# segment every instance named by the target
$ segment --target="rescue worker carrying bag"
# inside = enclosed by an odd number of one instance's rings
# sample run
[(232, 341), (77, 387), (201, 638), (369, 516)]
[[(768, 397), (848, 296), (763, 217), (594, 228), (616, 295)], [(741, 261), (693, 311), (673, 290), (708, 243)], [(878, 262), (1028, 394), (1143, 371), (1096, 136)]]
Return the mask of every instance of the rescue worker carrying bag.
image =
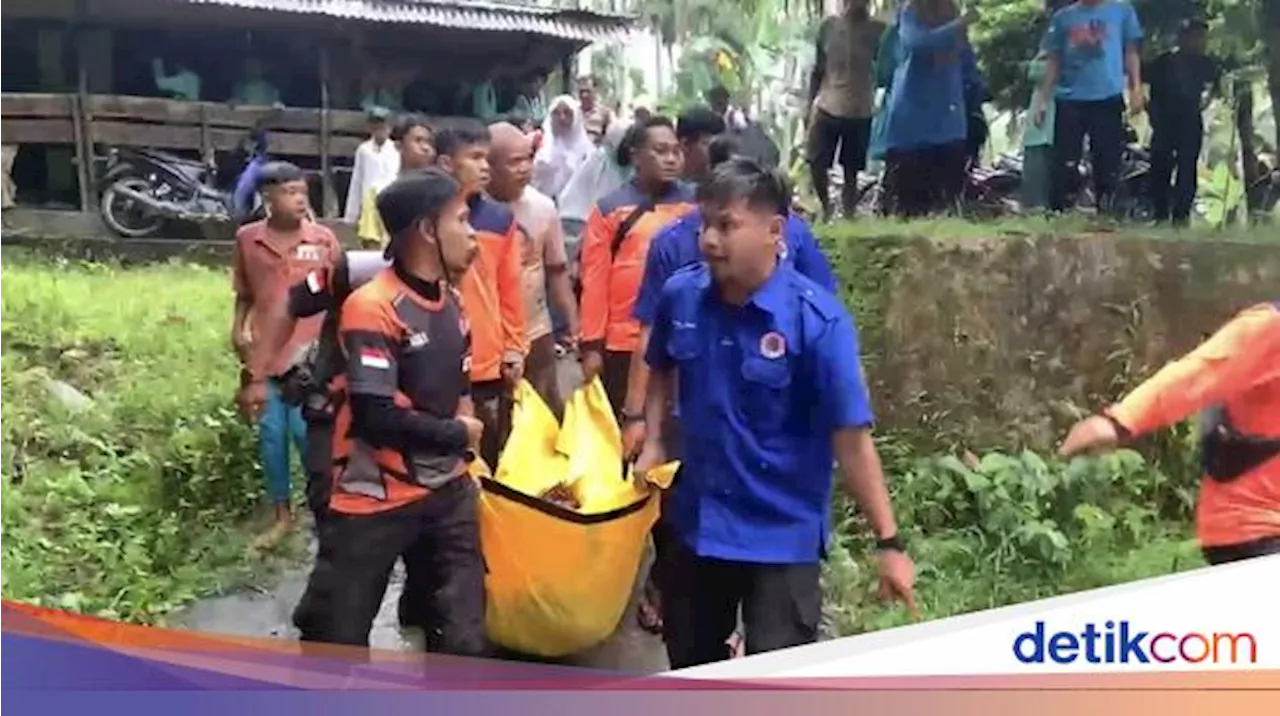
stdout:
[(625, 613), (646, 547), (648, 536), (659, 515), (659, 489), (669, 486), (678, 464), (670, 463), (652, 471), (643, 485), (622, 474), (621, 435), (603, 386), (598, 379), (575, 392), (566, 407), (563, 425), (558, 425), (550, 409), (526, 380), (516, 387), (511, 432), (494, 474), (477, 458), (471, 466), (482, 487), (479, 523), (486, 566), (486, 626), (490, 641), (518, 653), (559, 658), (591, 647), (610, 637)]

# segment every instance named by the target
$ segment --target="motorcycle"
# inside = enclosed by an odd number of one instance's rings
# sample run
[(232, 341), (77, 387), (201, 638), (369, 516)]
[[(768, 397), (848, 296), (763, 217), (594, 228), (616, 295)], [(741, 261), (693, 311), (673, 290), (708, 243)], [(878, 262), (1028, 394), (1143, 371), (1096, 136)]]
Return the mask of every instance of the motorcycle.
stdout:
[(960, 198), (959, 207), (962, 215), (972, 218), (994, 218), (1009, 214), (1017, 213), (1022, 209), (1016, 198), (1022, 183), (1021, 162), (1013, 163), (1006, 159), (986, 168), (975, 162), (970, 165), (966, 177), (965, 185)]
[(1150, 174), (1151, 164), (1149, 150), (1138, 142), (1136, 131), (1129, 126), (1126, 130), (1126, 144), (1122, 157), (1121, 170), (1112, 212), (1116, 217), (1137, 222), (1147, 222), (1153, 220), (1154, 214), (1150, 191)]
[(113, 147), (108, 150), (99, 206), (103, 221), (121, 237), (144, 238), (156, 234), (168, 220), (200, 223), (242, 221), (253, 216), (251, 179), (267, 160), (267, 137), (263, 130), (255, 127), (241, 145), (239, 153), (244, 159), (231, 189), (221, 188), (218, 181), (218, 169), (213, 161), (191, 160), (161, 151), (143, 148)]

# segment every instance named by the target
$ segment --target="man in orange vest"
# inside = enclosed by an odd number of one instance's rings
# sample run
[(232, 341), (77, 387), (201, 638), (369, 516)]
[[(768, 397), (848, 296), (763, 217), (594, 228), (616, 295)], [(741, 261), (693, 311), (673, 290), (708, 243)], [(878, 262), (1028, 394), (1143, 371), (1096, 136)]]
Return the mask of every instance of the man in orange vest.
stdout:
[(1074, 425), (1058, 452), (1065, 457), (1096, 450), (1109, 450), (1203, 410), (1204, 418), (1202, 445), (1203, 472), (1196, 514), (1198, 536), (1206, 561), (1215, 564), (1280, 553), (1280, 301), (1258, 305), (1241, 312), (1195, 350), (1168, 365), (1114, 405)]

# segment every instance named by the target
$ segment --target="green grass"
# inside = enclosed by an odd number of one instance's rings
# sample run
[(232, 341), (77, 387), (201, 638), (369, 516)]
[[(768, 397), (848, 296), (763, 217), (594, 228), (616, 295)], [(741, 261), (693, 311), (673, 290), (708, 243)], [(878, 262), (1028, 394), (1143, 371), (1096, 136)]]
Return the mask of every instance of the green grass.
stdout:
[[(178, 264), (127, 270), (92, 264), (15, 262), (6, 251), (3, 288), (3, 570), (4, 597), (147, 623), (199, 596), (228, 589), (257, 577), (271, 563), (246, 552), (261, 491), (251, 430), (236, 419), (231, 406), (237, 371), (228, 344), (230, 285), (227, 272)], [(50, 397), (46, 380), (63, 380), (93, 398), (92, 409), (74, 414)]]
[[(252, 433), (231, 411), (237, 368), (226, 341), (231, 301), (227, 270), (175, 263), (128, 269), (96, 264), (18, 259), (6, 251), (3, 288), (3, 478), (3, 570), (0, 588), (4, 597), (136, 622), (151, 623), (197, 598), (265, 580), (274, 563), (246, 549), (263, 491)], [(1133, 453), (1067, 465), (1034, 456), (989, 454), (976, 466), (949, 457), (912, 455), (907, 443), (890, 435), (879, 438), (899, 519), (919, 568), (919, 591), (925, 618), (934, 618), (1165, 573), (1199, 564), (1189, 520), (1195, 475), (1171, 475)], [(874, 563), (861, 522), (842, 502), (836, 507), (835, 537), (825, 575), (830, 618), (840, 634), (904, 623), (902, 610), (879, 606), (872, 597)], [(93, 397), (93, 408), (72, 414), (50, 398), (44, 379), (62, 379)], [(849, 257), (836, 263), (846, 284), (874, 281), (880, 269)], [(285, 547), (283, 559), (300, 560), (300, 540)]]
[(1280, 243), (1280, 227), (1264, 225), (1219, 228), (1200, 221), (1185, 229), (1127, 223), (1123, 224), (1083, 214), (1049, 218), (1038, 214), (980, 222), (948, 217), (927, 218), (904, 221), (874, 217), (862, 218), (852, 222), (843, 222), (818, 230), (842, 239), (897, 237), (948, 240), (1039, 237), (1094, 236), (1104, 235), (1131, 240), (1217, 241), (1247, 243)]

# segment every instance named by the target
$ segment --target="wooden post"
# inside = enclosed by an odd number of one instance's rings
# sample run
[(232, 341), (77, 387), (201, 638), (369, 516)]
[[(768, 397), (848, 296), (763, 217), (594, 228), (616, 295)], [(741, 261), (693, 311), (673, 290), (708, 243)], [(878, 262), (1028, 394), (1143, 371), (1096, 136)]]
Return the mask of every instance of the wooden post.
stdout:
[(322, 180), (322, 218), (332, 218), (337, 215), (337, 198), (333, 185), (332, 168), (329, 154), (331, 127), (329, 86), (330, 82), (329, 72), (330, 68), (329, 48), (327, 43), (322, 43), (319, 48), (319, 70), (321, 97), (319, 141), (320, 145), (319, 150)]
[(94, 154), (89, 106), (89, 85), (90, 44), (86, 42), (87, 34), (83, 24), (87, 15), (86, 0), (81, 0), (77, 3), (72, 35), (76, 44), (77, 88), (75, 97), (71, 104), (77, 169), (77, 180), (81, 211), (92, 211), (97, 205), (97, 191), (93, 160)]
[(562, 82), (562, 94), (574, 95), (574, 83), (575, 85), (574, 69), (576, 53), (563, 57), (561, 62)]

